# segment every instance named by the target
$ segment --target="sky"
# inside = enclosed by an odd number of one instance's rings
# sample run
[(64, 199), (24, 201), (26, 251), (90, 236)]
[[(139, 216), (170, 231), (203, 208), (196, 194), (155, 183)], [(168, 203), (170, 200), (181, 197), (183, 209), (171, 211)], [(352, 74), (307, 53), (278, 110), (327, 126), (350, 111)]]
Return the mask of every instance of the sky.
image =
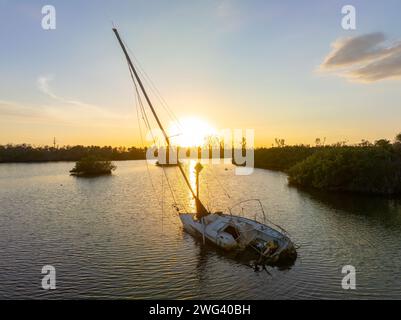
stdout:
[[(177, 118), (199, 118), (217, 129), (255, 129), (255, 146), (271, 146), (276, 138), (284, 138), (287, 144), (313, 144), (316, 138), (326, 138), (327, 144), (342, 141), (356, 143), (364, 139), (372, 141), (382, 138), (392, 139), (401, 129), (401, 20), (399, 16), (401, 4), (398, 0), (371, 1), (265, 0), (196, 0), (66, 1), (46, 0), (12, 1), (0, 0), (0, 144), (25, 143), (36, 145), (51, 145), (55, 136), (59, 145), (96, 145), (129, 146), (141, 144), (135, 104), (135, 95), (122, 52), (111, 29), (113, 23), (117, 26), (124, 40)], [(53, 5), (56, 10), (56, 30), (44, 30), (41, 26), (43, 5)], [(356, 10), (356, 30), (344, 30), (341, 23), (343, 16), (341, 10), (344, 5), (353, 5)], [(154, 99), (163, 120), (169, 121), (167, 115)]]

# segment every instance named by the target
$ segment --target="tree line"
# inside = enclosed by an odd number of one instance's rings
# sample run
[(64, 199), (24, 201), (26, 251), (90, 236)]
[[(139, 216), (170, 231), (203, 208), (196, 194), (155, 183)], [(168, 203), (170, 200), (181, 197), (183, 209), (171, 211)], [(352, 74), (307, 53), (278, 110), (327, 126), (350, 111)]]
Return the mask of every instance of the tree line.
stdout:
[(128, 148), (124, 147), (116, 147), (106, 146), (102, 147), (96, 146), (64, 146), (59, 148), (57, 147), (44, 146), (36, 147), (26, 144), (15, 145), (9, 144), (7, 145), (0, 145), (0, 162), (38, 162), (61, 161), (77, 161), (85, 157), (92, 156), (100, 159), (111, 160), (136, 160), (145, 159), (147, 149), (143, 148), (132, 147)]
[[(372, 143), (364, 140), (357, 144), (350, 146), (344, 141), (331, 145), (327, 145), (318, 139), (315, 146), (304, 145), (292, 146), (287, 146), (284, 139), (277, 139), (277, 146), (270, 148), (255, 148), (255, 167), (260, 168), (284, 171), (288, 174), (289, 183), (301, 187), (310, 187), (325, 190), (329, 190), (389, 195), (401, 194), (401, 134), (398, 134), (393, 142), (386, 139), (381, 139)], [(110, 161), (117, 160), (140, 160), (146, 158), (146, 148), (129, 147), (67, 146), (59, 148), (46, 146), (42, 147), (34, 147), (26, 144), (16, 145), (0, 145), (0, 162), (33, 162), (56, 161), (78, 161), (88, 156)]]
[(312, 188), (324, 190), (386, 195), (401, 195), (401, 134), (398, 134), (393, 142), (386, 139), (381, 139), (371, 143), (365, 140), (358, 144), (350, 146), (342, 142), (328, 146), (284, 146), (255, 150), (255, 167), (284, 171), (287, 173), (289, 183), (300, 187)]

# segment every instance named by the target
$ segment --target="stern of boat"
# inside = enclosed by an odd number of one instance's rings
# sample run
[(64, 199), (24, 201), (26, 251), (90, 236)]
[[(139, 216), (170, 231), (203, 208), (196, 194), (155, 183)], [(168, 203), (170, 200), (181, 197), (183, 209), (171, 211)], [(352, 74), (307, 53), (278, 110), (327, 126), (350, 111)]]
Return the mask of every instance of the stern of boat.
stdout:
[(296, 249), (294, 245), (290, 240), (284, 247), (275, 254), (274, 254), (270, 256), (266, 255), (264, 260), (268, 263), (271, 263), (278, 266), (282, 266), (284, 267), (293, 265), (295, 261), (297, 258), (297, 253)]

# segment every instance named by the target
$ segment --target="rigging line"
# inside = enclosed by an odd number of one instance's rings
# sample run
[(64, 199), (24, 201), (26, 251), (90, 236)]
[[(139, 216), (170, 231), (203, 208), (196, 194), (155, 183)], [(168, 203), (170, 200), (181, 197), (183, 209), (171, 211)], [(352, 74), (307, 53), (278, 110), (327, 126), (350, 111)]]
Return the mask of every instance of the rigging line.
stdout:
[[(168, 179), (168, 177), (165, 171), (165, 169), (163, 166), (162, 168), (168, 182), (170, 191), (174, 201), (176, 202), (174, 194)], [(131, 73), (131, 78), (133, 78), (133, 74), (132, 73), (136, 71), (132, 70), (133, 67), (131, 67), (130, 62), (128, 58), (127, 53), (126, 55), (127, 61), (129, 65), (130, 75)], [(117, 33), (117, 38), (118, 38), (120, 42), (122, 42), (120, 38)], [(145, 111), (144, 114), (145, 118), (147, 118), (146, 113)], [(143, 111), (143, 105), (141, 102), (142, 109)], [(136, 81), (134, 81), (135, 87), (136, 85)], [(185, 173), (184, 175), (184, 179), (186, 179)], [(156, 119), (159, 123), (159, 121), (156, 116)], [(166, 135), (166, 139), (168, 139), (167, 137)], [(163, 133), (165, 134), (164, 130)], [(190, 190), (192, 191), (191, 187)], [(140, 95), (137, 96), (140, 97)], [(179, 167), (180, 169), (182, 168), (180, 167)], [(124, 46), (123, 49), (124, 51)], [(140, 99), (139, 101), (141, 101)], [(159, 124), (160, 126), (160, 123)], [(168, 143), (168, 140), (167, 141)]]
[(151, 133), (154, 142), (156, 145), (155, 139), (153, 135), (149, 121), (144, 107), (143, 104), (138, 88), (128, 61), (127, 61), (131, 78), (134, 84), (135, 89), (136, 93), (136, 96), (139, 102), (139, 105), (141, 109), (142, 117), (148, 129)]
[(141, 109), (142, 118), (144, 121), (145, 125), (150, 133), (151, 133), (154, 144), (156, 144), (156, 140), (151, 129), (151, 128), (148, 117), (147, 116), (145, 108), (144, 108), (140, 93), (139, 92), (135, 79), (134, 80), (133, 72), (129, 63), (128, 58), (127, 60), (128, 67), (130, 74), (130, 76), (134, 84), (137, 100), (138, 98), (139, 105)]
[[(172, 190), (172, 188), (166, 173), (164, 168), (162, 168), (163, 170), (164, 175), (166, 176), (166, 180), (170, 191), (173, 199), (174, 203), (177, 203), (175, 196)], [(150, 175), (149, 166), (148, 162), (146, 159), (146, 163), (149, 175)], [(140, 104), (143, 106), (142, 102), (140, 98), (140, 96), (136, 96), (139, 97)], [(156, 190), (153, 186), (154, 194), (156, 194)], [(143, 144), (143, 139), (142, 134), (141, 132), (141, 138)], [(137, 90), (137, 87), (135, 82), (134, 82), (136, 90)], [(153, 183), (152, 181), (152, 185), (154, 186)], [(164, 194), (163, 195), (164, 197)], [(162, 207), (163, 209), (163, 206)]]
[(224, 186), (217, 177), (217, 175), (214, 170), (213, 165), (209, 166), (211, 167), (212, 174), (211, 174), (212, 176), (217, 182), (222, 189), (226, 196), (230, 199), (232, 198), (231, 196)]
[[(129, 68), (131, 77), (133, 81), (137, 95), (136, 94), (137, 97), (143, 113), (145, 113), (145, 117), (147, 121), (148, 120), (146, 115), (142, 101), (141, 97), (140, 96), (138, 88), (133, 76), (131, 68)], [(166, 178), (167, 183), (172, 197), (173, 199), (174, 204), (178, 204), (178, 202), (177, 202), (173, 191), (169, 180), (165, 169), (166, 168), (162, 167), (163, 172)], [(153, 134), (151, 130), (150, 131), (152, 136), (155, 144), (156, 144), (156, 142)], [(142, 133), (141, 135), (141, 140), (142, 138)], [(146, 160), (147, 165), (148, 167), (148, 164)], [(146, 122), (149, 123), (148, 121)], [(143, 144), (143, 139), (142, 142)]]
[(148, 84), (155, 97), (158, 99), (161, 104), (161, 105), (171, 119), (177, 123), (178, 127), (182, 130), (183, 130), (183, 128), (179, 120), (174, 113), (162, 95), (157, 87), (141, 65), (139, 61), (130, 49), (128, 48), (137, 64), (139, 70), (145, 80)]
[[(175, 198), (170, 182), (164, 168), (161, 169), (163, 169), (163, 173), (165, 175), (166, 179), (171, 195), (173, 199), (174, 204), (178, 204), (178, 203)], [(153, 192), (154, 190), (154, 195), (158, 193), (157, 192), (155, 187), (153, 183), (153, 180), (150, 173), (148, 161), (146, 159), (146, 164), (149, 177), (151, 181)], [(161, 205), (162, 210), (164, 210), (164, 190), (162, 200), (158, 200), (160, 207)], [(143, 106), (142, 101), (139, 95), (137, 95), (137, 100), (138, 98), (139, 104)], [(142, 130), (140, 129), (141, 142), (144, 145), (143, 141)], [(140, 126), (138, 110), (137, 108), (138, 122), (139, 127), (142, 127)], [(135, 88), (138, 94), (137, 86), (135, 82), (134, 81)], [(162, 184), (163, 182), (163, 175), (162, 176)]]
[[(131, 77), (133, 81), (136, 93), (136, 97), (142, 113), (144, 113), (145, 112), (141, 98), (135, 80), (134, 80), (131, 68), (129, 68)], [(150, 173), (148, 161), (146, 160), (145, 159), (148, 174), (151, 182), (152, 188), (155, 196), (157, 193), (156, 189), (154, 185), (153, 180)], [(140, 136), (142, 145), (144, 146), (144, 142), (143, 138), (142, 131), (139, 119), (139, 115), (138, 108), (136, 108), (137, 112), (137, 116), (138, 124), (140, 131)], [(161, 201), (156, 197), (163, 212), (165, 206), (163, 205), (164, 197)], [(174, 202), (176, 202), (174, 198), (174, 194), (172, 193), (171, 186), (168, 180), (167, 176), (166, 175), (166, 179), (168, 183), (170, 191), (172, 195)], [(144, 115), (146, 119), (147, 120), (146, 112)], [(151, 132), (153, 139), (154, 140), (155, 140), (153, 135)], [(164, 190), (163, 192), (163, 198), (164, 196)], [(164, 175), (165, 173), (163, 169)], [(145, 123), (145, 118), (144, 121)], [(163, 179), (162, 182), (163, 184)]]
[(150, 124), (149, 119), (147, 115), (146, 110), (143, 104), (141, 96), (139, 92), (138, 86), (136, 84), (133, 74), (133, 70), (131, 70), (131, 66), (129, 64), (129, 67), (131, 75), (131, 79), (134, 81), (135, 85), (135, 89), (139, 98), (141, 108), (142, 116), (143, 114), (145, 124), (152, 137), (153, 142), (155, 146), (159, 143), (157, 143), (158, 139), (154, 136), (153, 132), (153, 129)]
[(169, 190), (173, 200), (173, 202), (175, 205), (179, 204), (176, 200), (176, 198), (172, 188), (168, 177), (166, 171), (166, 170), (162, 165), (162, 170), (167, 182)]
[[(174, 204), (178, 204), (179, 205), (178, 201), (177, 201), (174, 193), (169, 180), (166, 172), (164, 167), (162, 167), (163, 172), (166, 177), (166, 181), (167, 181), (170, 192), (173, 199)], [(140, 104), (142, 107), (142, 109), (144, 109), (143, 104), (138, 91), (136, 83), (134, 81), (136, 92), (137, 90), (137, 97), (139, 98)], [(150, 131), (153, 138), (154, 143), (156, 144), (155, 138), (152, 132)], [(146, 160), (147, 165), (148, 167), (148, 164)], [(142, 110), (143, 112), (145, 111), (143, 110)]]
[(151, 135), (154, 145), (157, 145), (156, 138), (153, 133), (153, 131), (151, 127), (147, 116), (146, 111), (143, 104), (142, 99), (132, 73), (132, 71), (129, 67), (130, 71), (130, 74), (134, 84), (136, 92), (136, 95), (138, 99), (141, 110), (142, 116), (143, 119), (147, 128)]
[[(142, 116), (142, 118), (144, 121), (146, 127), (151, 136), (154, 145), (158, 144), (156, 142), (156, 138), (153, 133), (153, 131), (150, 124), (149, 120), (147, 116), (146, 111), (143, 105), (142, 99), (141, 99), (139, 95), (139, 102)], [(137, 92), (139, 94), (138, 89)]]
[[(180, 188), (182, 188), (182, 186), (184, 186), (183, 189), (185, 190), (186, 187), (185, 186), (184, 182), (183, 182), (181, 177), (178, 173), (177, 168), (175, 168), (174, 172), (176, 181), (180, 184)], [(186, 206), (184, 201), (181, 203), (180, 204), (186, 212), (189, 212), (187, 206)]]
[(164, 183), (163, 174), (162, 176), (162, 234), (163, 236), (164, 224), (163, 226), (164, 220), (163, 222), (164, 214)]
[[(181, 207), (188, 212), (187, 207), (184, 201), (182, 201), (181, 197), (177, 197), (181, 200), (177, 200), (177, 199), (175, 196), (174, 189), (173, 189), (170, 184), (170, 190), (172, 190), (172, 194), (175, 204), (177, 210), (177, 206)], [(178, 176), (177, 170), (174, 170), (175, 178), (180, 185), (182, 186), (183, 185), (183, 181), (182, 181), (181, 177)], [(170, 183), (169, 179), (168, 182), (169, 183)]]
[(213, 209), (213, 205), (211, 200), (210, 193), (209, 183), (206, 181), (207, 196), (208, 202), (208, 209), (210, 212), (212, 207)]
[(166, 175), (166, 180), (170, 191), (173, 199), (174, 204), (178, 204), (178, 202), (177, 202), (172, 188), (170, 182), (166, 173), (166, 172), (165, 168), (162, 167), (165, 177)]
[(138, 91), (137, 87), (135, 88), (138, 95), (138, 99), (141, 112), (142, 118), (145, 124), (145, 125), (149, 132), (151, 132), (152, 138), (155, 144), (155, 138), (151, 129), (151, 124), (150, 126), (149, 120), (147, 116), (146, 111), (144, 108), (143, 103)]
[(161, 104), (166, 111), (169, 115), (169, 117), (176, 121), (181, 130), (183, 130), (183, 126), (182, 125), (166, 101), (161, 94), (157, 87), (141, 65), (140, 61), (138, 59), (128, 45), (123, 41), (124, 44), (133, 57), (140, 72), (148, 83), (150, 87), (150, 88), (161, 103)]
[[(141, 124), (140, 125), (139, 109), (138, 111), (139, 99), (140, 99), (138, 95), (136, 95), (136, 104), (137, 118), (140, 136), (142, 146), (144, 147), (145, 146), (143, 138)], [(151, 185), (153, 190), (153, 194), (156, 195), (156, 189), (154, 185), (152, 177), (150, 173), (148, 161), (145, 158), (146, 168), (147, 166), (147, 171)], [(162, 204), (158, 198), (156, 196), (156, 200), (162, 208)], [(134, 81), (134, 85), (136, 89), (136, 84)]]

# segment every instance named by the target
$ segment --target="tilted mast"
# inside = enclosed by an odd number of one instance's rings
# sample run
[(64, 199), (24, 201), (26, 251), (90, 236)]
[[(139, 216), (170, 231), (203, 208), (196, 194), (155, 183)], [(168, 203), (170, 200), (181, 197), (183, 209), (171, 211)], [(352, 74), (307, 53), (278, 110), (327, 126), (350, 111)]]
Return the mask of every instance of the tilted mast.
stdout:
[[(117, 29), (113, 28), (113, 32), (114, 32), (128, 62), (129, 66), (133, 73), (147, 102), (158, 125), (162, 132), (166, 142), (168, 150), (170, 148), (170, 140), (159, 118), (156, 113), (154, 108), (144, 87), (142, 82), (132, 62), (123, 42), (121, 39)], [(194, 191), (190, 183), (188, 178), (185, 173), (180, 162), (178, 160), (178, 166), (182, 175), (183, 175), (185, 181), (192, 195), (196, 201), (197, 210), (198, 218), (209, 214), (208, 210), (205, 207), (200, 200), (197, 195)]]

